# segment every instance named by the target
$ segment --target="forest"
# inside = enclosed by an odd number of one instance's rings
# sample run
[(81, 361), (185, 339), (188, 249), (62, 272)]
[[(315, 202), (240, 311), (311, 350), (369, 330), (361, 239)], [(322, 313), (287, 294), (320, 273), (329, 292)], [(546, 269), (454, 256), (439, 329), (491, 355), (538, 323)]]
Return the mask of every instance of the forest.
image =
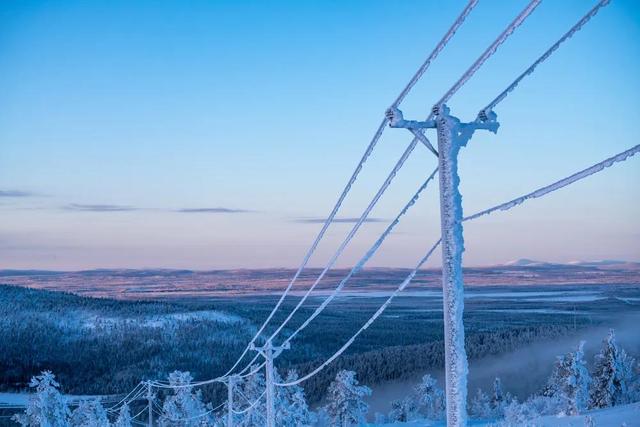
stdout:
[[(209, 299), (191, 299), (164, 301), (120, 301), (111, 299), (83, 297), (67, 293), (36, 290), (13, 286), (0, 286), (0, 388), (4, 391), (25, 391), (30, 378), (44, 370), (54, 371), (65, 393), (81, 395), (123, 393), (134, 387), (141, 379), (166, 378), (174, 370), (189, 371), (197, 380), (221, 375), (234, 361), (273, 305), (275, 297), (261, 296)], [(346, 354), (303, 385), (310, 404), (321, 401), (330, 382), (340, 369), (355, 370), (363, 382), (373, 384), (388, 380), (408, 377), (418, 372), (443, 366), (442, 329), (437, 299), (399, 298), (384, 317), (358, 339)], [(514, 306), (523, 312), (501, 312), (507, 302), (475, 298), (468, 302), (466, 346), (470, 359), (507, 352), (528, 343), (560, 337), (606, 321), (603, 312), (628, 310), (632, 308), (614, 298), (582, 303), (576, 315), (559, 315), (552, 312), (532, 315), (526, 310), (541, 303), (522, 301)], [(277, 359), (280, 370), (295, 369), (304, 374), (322, 362), (349, 337), (353, 330), (366, 320), (379, 302), (379, 298), (358, 298), (357, 305), (349, 298), (335, 300), (317, 324), (303, 330), (297, 345)], [(202, 391), (211, 400), (221, 397), (225, 387), (209, 386)], [(316, 302), (312, 300), (301, 309), (301, 319), (310, 313)], [(567, 311), (572, 303), (557, 301), (557, 309)], [(623, 295), (632, 291), (624, 287), (615, 291)], [(285, 332), (297, 326), (295, 319)]]

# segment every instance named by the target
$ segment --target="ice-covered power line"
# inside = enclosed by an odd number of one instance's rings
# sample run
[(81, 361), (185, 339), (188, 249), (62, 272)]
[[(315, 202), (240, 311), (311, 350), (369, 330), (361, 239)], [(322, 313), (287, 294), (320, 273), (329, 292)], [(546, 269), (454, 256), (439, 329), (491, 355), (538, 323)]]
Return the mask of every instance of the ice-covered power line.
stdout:
[(232, 413), (237, 415), (241, 415), (248, 412), (249, 411), (255, 407), (264, 397), (266, 393), (266, 391), (261, 394), (255, 401), (251, 402), (242, 392), (238, 390), (238, 394), (240, 394), (249, 404), (249, 406), (248, 406), (242, 410), (238, 411), (232, 409)]
[[(519, 197), (465, 217), (463, 221), (473, 220), (485, 215), (498, 211), (506, 211), (523, 203), (528, 200), (539, 197), (560, 189), (612, 166), (617, 163), (622, 162), (640, 152), (640, 144), (560, 180)], [(297, 385), (311, 378), (321, 371), (342, 354), (343, 354), (361, 333), (365, 330), (379, 317), (398, 294), (404, 290), (413, 279), (419, 270), (426, 262), (441, 243), (441, 239), (437, 239), (439, 240), (429, 249), (425, 255), (397, 288), (359, 330), (354, 333), (345, 344), (323, 363), (307, 374), (293, 381), (276, 383), (276, 386), (286, 387)]]
[(274, 339), (280, 332), (284, 328), (307, 299), (329, 270), (334, 266), (336, 262), (359, 229), (364, 223), (375, 206), (395, 177), (397, 173), (402, 167), (416, 146), (417, 141), (413, 140), (405, 150), (398, 161), (381, 186), (376, 194), (336, 251), (312, 285), (305, 293), (290, 313), (273, 333), (268, 340)]
[[(363, 166), (381, 137), (387, 125), (387, 120), (385, 117), (378, 127), (365, 152), (358, 164), (347, 184), (343, 190), (329, 216), (328, 216), (316, 238), (309, 249), (301, 264), (274, 307), (254, 336), (233, 365), (221, 378), (225, 377), (232, 373), (241, 362), (250, 349), (250, 345), (262, 334), (290, 291), (309, 261), (333, 220), (361, 170)], [(479, 0), (470, 0), (450, 28), (396, 99), (392, 105), (393, 107), (397, 107), (423, 75), (426, 71), (432, 62), (445, 47), (453, 36), (476, 5)]]
[[(414, 75), (406, 86), (398, 96), (390, 107), (397, 108), (426, 71), (434, 60), (445, 47), (451, 38), (455, 35), (456, 31), (460, 28), (469, 14), (477, 4), (479, 0), (470, 0), (466, 6), (440, 41)], [(384, 122), (383, 127), (387, 124)]]
[(298, 334), (312, 322), (341, 291), (353, 275), (359, 272), (377, 251), (385, 240), (391, 233), (400, 221), (400, 220), (418, 200), (422, 192), (433, 179), (439, 169), (436, 167), (434, 170), (396, 217), (387, 227), (377, 240), (342, 280), (334, 290), (316, 309), (311, 316), (306, 319), (285, 341), (287, 343), (294, 339)]
[[(542, 0), (532, 0), (521, 12), (494, 41), (451, 87), (440, 99), (433, 107), (429, 115), (426, 120), (428, 121), (434, 118), (439, 107), (449, 101), (483, 65), (528, 17), (532, 13)], [(421, 129), (412, 129), (412, 132), (415, 136), (414, 141), (420, 141), (433, 153), (437, 156), (438, 154), (429, 140), (423, 133)], [(392, 105), (387, 111), (387, 124), (389, 120), (390, 113), (397, 111), (397, 105)]]
[(484, 210), (464, 218), (465, 221), (475, 219), (481, 216), (487, 215), (498, 210), (507, 210), (524, 202), (527, 200), (541, 197), (551, 192), (555, 191), (603, 170), (610, 167), (616, 163), (624, 161), (628, 158), (633, 156), (640, 151), (640, 144), (602, 161), (561, 180), (555, 182), (547, 186), (538, 189), (532, 192), (488, 209)]
[(107, 412), (114, 413), (119, 411), (120, 407), (125, 404), (129, 405), (132, 402), (139, 399), (143, 396), (146, 391), (144, 387), (145, 382), (140, 382), (126, 395), (119, 401), (115, 404), (105, 409)]
[(343, 346), (324, 362), (315, 369), (307, 374), (293, 381), (281, 383), (276, 383), (277, 386), (290, 386), (297, 385), (309, 379), (314, 376), (325, 368), (348, 349), (358, 336), (365, 330), (378, 318), (399, 292), (405, 289), (414, 277), (418, 270), (430, 257), (437, 247), (440, 242), (439, 240), (438, 243), (431, 248), (418, 264), (379, 309), (374, 314)]
[[(504, 43), (509, 36), (520, 26), (539, 4), (542, 0), (532, 0), (524, 9), (485, 51), (472, 65), (463, 75), (443, 96), (437, 105), (440, 105), (450, 99), (496, 51), (499, 46)], [(315, 288), (326, 272), (326, 267), (319, 277), (309, 289), (287, 317), (270, 337), (271, 340), (280, 332), (306, 300), (309, 295)], [(408, 151), (412, 150), (415, 144), (419, 141), (423, 142), (428, 148), (436, 153), (428, 140), (424, 135), (420, 134), (415, 137), (405, 153), (408, 157)], [(338, 257), (345, 247), (340, 247), (336, 253)], [(336, 259), (332, 259), (328, 265), (329, 267), (333, 265)], [(434, 110), (431, 111), (430, 117), (434, 116)], [(395, 176), (396, 169), (391, 173)], [(469, 13), (463, 11), (463, 16)]]
[(502, 92), (492, 101), (479, 112), (479, 117), (483, 119), (501, 102), (519, 85), (522, 80), (533, 73), (539, 65), (549, 58), (563, 43), (569, 39), (596, 15), (600, 9), (610, 3), (610, 0), (601, 0), (586, 14), (569, 30), (555, 43), (547, 50), (529, 67), (521, 74)]
[(500, 45), (504, 43), (507, 39), (528, 17), (532, 13), (542, 0), (532, 0), (510, 24), (480, 56), (459, 79), (442, 97), (435, 105), (437, 107), (448, 102), (455, 93), (467, 82), (498, 49)]

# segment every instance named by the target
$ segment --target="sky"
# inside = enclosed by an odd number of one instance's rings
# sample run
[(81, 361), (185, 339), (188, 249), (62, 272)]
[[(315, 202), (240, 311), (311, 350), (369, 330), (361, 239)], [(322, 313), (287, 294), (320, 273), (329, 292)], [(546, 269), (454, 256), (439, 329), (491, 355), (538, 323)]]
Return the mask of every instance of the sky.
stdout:
[[(0, 269), (184, 268), (199, 269), (297, 267), (343, 188), (388, 107), (465, 5), (465, 1), (204, 1), (41, 1), (23, 0), (0, 4)], [(472, 213), (536, 189), (637, 144), (637, 125), (640, 119), (640, 3), (632, 0), (614, 0), (495, 109), (501, 125), (497, 135), (479, 131), (459, 156), (464, 213)], [(466, 224), (464, 265), (492, 265), (523, 257), (554, 262), (603, 259), (640, 260), (640, 158), (634, 158), (540, 200)], [(452, 113), (467, 122), (592, 7), (595, 1), (545, 1), (449, 103)], [(463, 26), (400, 107), (408, 118), (420, 119), (522, 9), (526, 1), (481, 0)], [(387, 129), (338, 215), (342, 221), (332, 226), (310, 264), (323, 266), (373, 196), (411, 139), (404, 129)], [(368, 265), (411, 268), (439, 236), (438, 186), (432, 184)], [(347, 267), (358, 259), (436, 166), (436, 158), (420, 145), (411, 156), (337, 265)]]

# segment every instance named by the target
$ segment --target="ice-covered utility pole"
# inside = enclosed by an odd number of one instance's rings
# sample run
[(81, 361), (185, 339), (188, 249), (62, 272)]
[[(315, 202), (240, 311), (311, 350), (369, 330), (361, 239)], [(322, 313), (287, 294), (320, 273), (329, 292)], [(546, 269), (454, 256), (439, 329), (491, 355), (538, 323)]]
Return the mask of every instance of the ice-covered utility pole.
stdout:
[(460, 427), (466, 425), (467, 376), (468, 368), (464, 342), (463, 312), (464, 308), (464, 288), (462, 268), (462, 255), (464, 244), (462, 223), (463, 215), (457, 166), (459, 149), (465, 146), (477, 129), (485, 129), (496, 133), (498, 126), (495, 114), (490, 112), (484, 121), (479, 120), (469, 123), (461, 123), (457, 118), (450, 115), (448, 107), (444, 104), (433, 108), (434, 120), (421, 121), (405, 121), (399, 109), (390, 109), (387, 113), (391, 127), (405, 128), (415, 135), (421, 134), (422, 129), (436, 128), (438, 137), (437, 151), (439, 166), (440, 200), (442, 244), (442, 271), (445, 359), (447, 427)]
[(146, 397), (148, 405), (148, 427), (152, 427), (153, 425), (153, 411), (152, 407), (153, 401), (152, 386), (150, 381), (148, 381), (147, 384), (147, 392)]
[(228, 405), (227, 420), (227, 427), (233, 427), (233, 395), (234, 387), (239, 378), (238, 375), (232, 375), (227, 378), (228, 400), (227, 407)]
[(290, 346), (289, 342), (285, 342), (282, 346), (273, 346), (272, 341), (268, 340), (263, 347), (256, 347), (252, 342), (250, 349), (259, 353), (264, 357), (266, 362), (265, 366), (266, 390), (266, 427), (275, 427), (275, 390), (274, 367), (274, 359), (278, 357), (284, 350), (288, 350)]

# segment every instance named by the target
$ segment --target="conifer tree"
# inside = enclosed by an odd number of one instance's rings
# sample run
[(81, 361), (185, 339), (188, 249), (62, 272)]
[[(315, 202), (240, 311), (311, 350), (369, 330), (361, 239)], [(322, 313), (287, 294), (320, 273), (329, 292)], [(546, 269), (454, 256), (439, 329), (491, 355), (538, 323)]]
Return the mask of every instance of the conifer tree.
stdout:
[(629, 388), (633, 375), (633, 368), (634, 360), (627, 356), (626, 352), (618, 346), (615, 340), (615, 334), (612, 328), (608, 335), (603, 341), (603, 345), (601, 351), (595, 357), (592, 385), (590, 391), (589, 408), (603, 408), (628, 403), (631, 399)]
[(437, 380), (428, 374), (423, 376), (422, 381), (415, 387), (416, 399), (418, 408), (427, 419), (434, 420), (439, 420), (444, 418), (445, 406), (444, 392), (437, 385)]
[(71, 413), (71, 426), (78, 427), (102, 427), (109, 426), (109, 423), (106, 412), (99, 400), (96, 399), (92, 400), (81, 400), (79, 403), (77, 408)]
[(179, 386), (174, 389), (174, 394), (166, 398), (163, 405), (163, 410), (159, 420), (160, 426), (183, 427), (188, 427), (211, 426), (215, 424), (211, 413), (211, 405), (205, 405), (202, 401), (201, 390), (194, 391), (193, 387), (189, 386), (193, 379), (189, 372), (174, 371), (169, 376), (169, 382), (172, 387)]
[(545, 396), (554, 399), (557, 403), (557, 410), (569, 415), (576, 415), (582, 410), (586, 408), (588, 399), (588, 389), (591, 379), (584, 360), (584, 341), (581, 341), (576, 350), (570, 352), (565, 355), (557, 357), (553, 370), (545, 390)]
[[(295, 385), (284, 387), (277, 387), (276, 406), (276, 425), (284, 427), (308, 427), (312, 425), (316, 422), (315, 414), (309, 409), (303, 389), (300, 385)], [(298, 379), (297, 371), (291, 369), (287, 374), (285, 382), (291, 382)], [(281, 382), (279, 375), (276, 370), (275, 374), (276, 382)]]
[(394, 400), (391, 404), (392, 408), (390, 412), (388, 417), (390, 422), (407, 422), (412, 420), (416, 418), (417, 412), (417, 406), (415, 401), (412, 396), (408, 396), (403, 399), (399, 400)]
[(489, 396), (485, 393), (478, 387), (476, 395), (472, 400), (470, 408), (470, 412), (474, 417), (486, 419), (492, 417), (493, 413), (490, 402)]
[(339, 427), (346, 427), (360, 424), (364, 422), (364, 418), (368, 409), (368, 405), (364, 402), (363, 398), (371, 394), (371, 388), (359, 385), (357, 380), (353, 371), (342, 370), (336, 375), (335, 380), (329, 385), (327, 398), (328, 402), (326, 410), (330, 418), (332, 426)]
[(114, 423), (113, 422), (113, 427), (132, 427), (132, 420), (130, 412), (129, 404), (124, 403), (121, 407), (117, 417)]
[(23, 426), (36, 427), (67, 427), (69, 424), (70, 411), (64, 398), (59, 391), (60, 386), (55, 379), (55, 375), (48, 371), (43, 371), (40, 375), (32, 377), (29, 386), (36, 389), (36, 393), (30, 397), (24, 414), (16, 414), (13, 419)]

